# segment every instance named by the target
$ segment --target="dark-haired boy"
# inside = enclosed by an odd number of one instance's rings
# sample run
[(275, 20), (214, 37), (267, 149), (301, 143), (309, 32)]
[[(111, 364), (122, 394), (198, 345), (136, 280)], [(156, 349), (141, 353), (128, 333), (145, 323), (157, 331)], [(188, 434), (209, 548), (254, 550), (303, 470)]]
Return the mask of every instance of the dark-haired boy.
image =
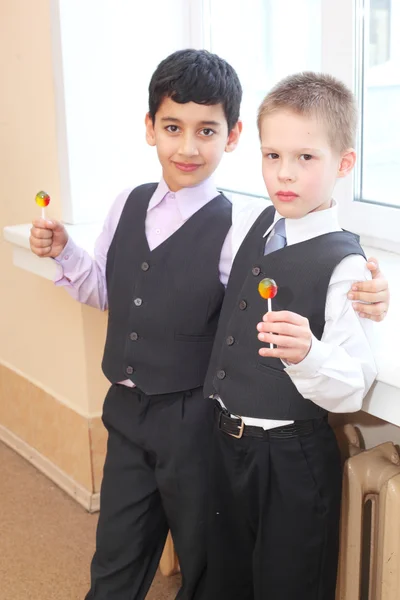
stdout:
[(105, 374), (112, 384), (104, 402), (103, 421), (108, 431), (108, 445), (101, 491), (101, 503), (96, 549), (91, 568), (91, 587), (87, 600), (140, 600), (145, 598), (157, 568), (168, 530), (172, 532), (182, 574), (182, 587), (178, 595), (181, 600), (198, 599), (206, 560), (205, 533), (205, 510), (207, 461), (212, 425), (212, 408), (203, 398), (202, 389), (231, 263), (231, 204), (216, 188), (210, 178), (225, 153), (234, 150), (240, 135), (239, 111), (242, 93), (239, 80), (233, 68), (222, 59), (205, 51), (182, 50), (162, 60), (152, 77), (149, 88), (149, 112), (146, 116), (146, 140), (156, 148), (163, 172), (160, 184), (147, 184), (118, 196), (106, 220), (103, 231), (96, 244), (94, 260), (74, 244), (60, 223), (35, 222), (31, 239), (31, 249), (39, 255), (54, 257), (63, 269), (62, 285), (78, 300), (102, 309), (109, 308), (107, 337), (102, 366)]

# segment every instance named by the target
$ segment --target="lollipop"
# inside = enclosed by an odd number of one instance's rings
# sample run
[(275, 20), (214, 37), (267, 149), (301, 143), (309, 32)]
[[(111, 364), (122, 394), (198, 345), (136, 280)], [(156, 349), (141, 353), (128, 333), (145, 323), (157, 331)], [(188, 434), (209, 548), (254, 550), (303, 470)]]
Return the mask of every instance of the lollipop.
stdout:
[(49, 206), (50, 201), (50, 197), (46, 192), (42, 191), (41, 191), (36, 194), (35, 200), (36, 204), (42, 208), (42, 218), (45, 219), (45, 207)]
[[(272, 305), (271, 301), (277, 294), (278, 290), (278, 286), (274, 280), (269, 278), (264, 278), (266, 279), (261, 280), (258, 286), (258, 291), (261, 297), (268, 300), (268, 312), (272, 311)], [(272, 341), (270, 344), (270, 348), (274, 347)]]

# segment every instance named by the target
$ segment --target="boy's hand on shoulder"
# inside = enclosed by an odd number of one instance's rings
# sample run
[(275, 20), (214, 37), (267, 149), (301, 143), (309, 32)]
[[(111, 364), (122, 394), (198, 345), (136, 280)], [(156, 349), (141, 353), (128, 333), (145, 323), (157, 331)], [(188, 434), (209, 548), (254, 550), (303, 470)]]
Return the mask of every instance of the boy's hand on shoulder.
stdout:
[(355, 283), (349, 293), (348, 298), (354, 301), (353, 306), (360, 316), (378, 322), (384, 319), (388, 311), (390, 299), (390, 294), (388, 282), (380, 270), (378, 260), (374, 258), (369, 258), (367, 264), (367, 268), (372, 272), (372, 280), (363, 281)]
[(68, 240), (68, 234), (63, 224), (57, 221), (50, 221), (42, 219), (38, 219), (33, 222), (29, 239), (31, 251), (39, 257), (48, 257), (55, 258), (60, 255)]
[[(272, 357), (282, 359), (293, 364), (301, 362), (308, 354), (311, 346), (312, 334), (307, 317), (303, 317), (296, 313), (288, 311), (272, 311), (267, 313), (263, 317), (263, 321), (257, 325), (258, 335), (258, 339), (269, 345), (259, 350), (259, 354), (264, 357)], [(270, 348), (269, 343), (273, 343), (278, 348)]]

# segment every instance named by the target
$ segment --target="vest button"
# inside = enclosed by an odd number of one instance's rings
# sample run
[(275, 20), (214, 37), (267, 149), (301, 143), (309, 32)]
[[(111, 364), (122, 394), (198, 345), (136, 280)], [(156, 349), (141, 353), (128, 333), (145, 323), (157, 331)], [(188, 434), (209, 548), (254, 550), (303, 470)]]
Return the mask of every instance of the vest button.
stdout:
[(252, 273), (254, 276), (258, 276), (259, 275), (261, 271), (260, 267), (253, 267), (252, 269)]
[(129, 375), (132, 375), (134, 371), (133, 367), (132, 366), (128, 366), (126, 369), (126, 373)]
[(134, 300), (134, 304), (139, 307), (140, 306), (141, 306), (143, 301), (142, 300), (141, 298), (135, 298)]
[(226, 342), (228, 346), (232, 346), (234, 344), (235, 340), (236, 339), (232, 336), (228, 336), (226, 339)]
[(226, 376), (226, 372), (223, 370), (219, 370), (217, 373), (217, 378), (221, 380), (223, 380)]
[(146, 271), (145, 272), (149, 270), (150, 266), (147, 262), (143, 262), (141, 265), (141, 266), (142, 271)]
[(130, 339), (133, 341), (137, 341), (138, 339), (138, 334), (136, 332), (132, 332), (130, 335)]
[(245, 300), (241, 300), (239, 303), (239, 309), (241, 310), (245, 310), (247, 307), (247, 302)]

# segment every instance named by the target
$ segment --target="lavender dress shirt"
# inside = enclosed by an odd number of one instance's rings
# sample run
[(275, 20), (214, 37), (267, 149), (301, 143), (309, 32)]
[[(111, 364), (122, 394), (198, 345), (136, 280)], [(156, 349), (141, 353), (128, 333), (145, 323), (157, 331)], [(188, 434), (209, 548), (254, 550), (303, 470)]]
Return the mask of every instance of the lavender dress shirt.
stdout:
[[(101, 233), (96, 242), (93, 257), (80, 247), (78, 247), (70, 237), (62, 252), (55, 260), (60, 266), (60, 277), (55, 281), (56, 285), (64, 287), (73, 298), (82, 303), (104, 310), (108, 308), (106, 277), (105, 273), (106, 269), (107, 254), (127, 198), (132, 190), (128, 189), (118, 195), (108, 214)], [(150, 250), (155, 248), (172, 235), (192, 216), (219, 193), (212, 180), (208, 179), (197, 186), (190, 188), (184, 188), (174, 193), (169, 190), (165, 181), (161, 180), (149, 203), (145, 224), (145, 230)], [(232, 254), (232, 229), (230, 229), (222, 247), (219, 266), (220, 280), (226, 287), (233, 259)], [(120, 382), (130, 387), (135, 387), (130, 380)]]

